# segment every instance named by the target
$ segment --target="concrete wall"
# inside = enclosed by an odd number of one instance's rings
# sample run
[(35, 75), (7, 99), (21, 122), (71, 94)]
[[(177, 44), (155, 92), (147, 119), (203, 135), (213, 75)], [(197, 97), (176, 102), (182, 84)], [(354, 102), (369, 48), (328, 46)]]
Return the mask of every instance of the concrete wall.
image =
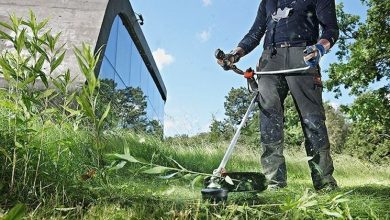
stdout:
[[(73, 46), (80, 46), (82, 41), (91, 45), (95, 48), (103, 21), (107, 5), (109, 0), (0, 0), (0, 21), (8, 21), (8, 15), (14, 13), (19, 17), (28, 17), (30, 8), (36, 15), (39, 21), (45, 18), (50, 18), (49, 24), (47, 26), (53, 30), (53, 33), (62, 32), (60, 44), (66, 43), (67, 56), (64, 61), (63, 66), (70, 69), (73, 77), (77, 77), (76, 84), (83, 84), (85, 79), (81, 76), (73, 51)], [(5, 43), (0, 41), (0, 52), (6, 47)]]

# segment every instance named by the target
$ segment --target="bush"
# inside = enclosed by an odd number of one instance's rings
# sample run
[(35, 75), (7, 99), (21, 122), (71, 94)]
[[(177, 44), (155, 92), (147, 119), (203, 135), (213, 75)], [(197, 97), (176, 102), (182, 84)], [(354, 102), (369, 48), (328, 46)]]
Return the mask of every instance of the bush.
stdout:
[(358, 125), (354, 125), (351, 127), (351, 131), (347, 139), (344, 152), (362, 159), (370, 161), (374, 163), (385, 164), (390, 164), (390, 138), (383, 135), (380, 131), (374, 129), (376, 128), (366, 129), (362, 128)]

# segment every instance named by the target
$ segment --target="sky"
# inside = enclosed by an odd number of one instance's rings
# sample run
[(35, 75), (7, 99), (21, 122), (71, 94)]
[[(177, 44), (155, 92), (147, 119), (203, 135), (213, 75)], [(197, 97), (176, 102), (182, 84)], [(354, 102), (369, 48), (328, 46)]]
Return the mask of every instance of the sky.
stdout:
[[(225, 71), (215, 62), (214, 53), (217, 48), (227, 51), (232, 50), (249, 30), (255, 18), (258, 6), (260, 1), (248, 0), (243, 1), (231, 0), (166, 0), (162, 1), (148, 0), (130, 0), (134, 11), (143, 15), (144, 19), (143, 32), (155, 59), (168, 92), (167, 101), (165, 107), (164, 131), (166, 136), (172, 136), (180, 134), (194, 135), (198, 133), (208, 131), (213, 114), (219, 121), (224, 118), (224, 105), (225, 97), (231, 89), (246, 85), (246, 80), (231, 71)], [(242, 59), (237, 65), (243, 69), (255, 66), (262, 52), (262, 43), (256, 49)], [(363, 20), (366, 16), (366, 7), (356, 0), (345, 0), (344, 4), (346, 12), (360, 15)], [(337, 100), (332, 93), (324, 92), (323, 99), (335, 105), (352, 103), (353, 99), (346, 94)], [(337, 49), (334, 49), (322, 59), (321, 64), (322, 70), (328, 69), (329, 64), (336, 61), (334, 54)], [(327, 75), (323, 72), (323, 78), (327, 80)], [(337, 4), (341, 0), (336, 0)]]

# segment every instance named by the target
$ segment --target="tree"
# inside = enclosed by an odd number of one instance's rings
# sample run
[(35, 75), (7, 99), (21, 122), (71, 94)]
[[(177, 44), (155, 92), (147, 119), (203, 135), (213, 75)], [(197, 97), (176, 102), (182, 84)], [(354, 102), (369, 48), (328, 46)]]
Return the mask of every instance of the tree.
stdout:
[(343, 111), (348, 112), (351, 120), (355, 123), (360, 123), (362, 127), (366, 129), (374, 127), (378, 130), (381, 130), (387, 133), (390, 132), (390, 95), (390, 88), (385, 87), (378, 90), (368, 92), (360, 96), (356, 99), (352, 105), (348, 106), (343, 106)]
[(349, 127), (345, 117), (343, 113), (337, 109), (336, 109), (329, 104), (330, 103), (325, 103), (324, 105), (326, 117), (326, 127), (327, 125), (329, 139), (332, 151), (338, 153), (342, 153), (345, 144), (349, 129), (347, 128)]
[(141, 89), (139, 88), (128, 87), (124, 89), (116, 89), (117, 84), (111, 79), (100, 79), (101, 85), (99, 92), (100, 94), (98, 101), (98, 113), (102, 115), (105, 105), (111, 101), (111, 111), (108, 116), (107, 121), (105, 127), (114, 127), (129, 128), (138, 131), (152, 133), (155, 131), (160, 134), (162, 129), (157, 126), (157, 122), (153, 122), (146, 117), (146, 112), (147, 104), (146, 97)]
[(122, 129), (123, 128), (131, 128), (137, 131), (145, 131), (147, 127), (148, 121), (146, 114), (147, 102), (146, 97), (140, 88), (129, 87), (124, 89), (118, 90), (116, 99), (117, 99), (118, 104), (120, 111), (118, 111), (118, 116), (120, 119)]
[(340, 88), (342, 86), (351, 90), (351, 95), (359, 95), (368, 89), (371, 84), (377, 81), (385, 82), (389, 87), (390, 71), (390, 17), (390, 0), (361, 0), (369, 7), (368, 11), (366, 23), (361, 23), (359, 16), (348, 14), (343, 11), (343, 4), (338, 5), (337, 10), (341, 33), (338, 45), (340, 50), (336, 53), (338, 58), (338, 62), (331, 64), (329, 70), (329, 75), (330, 79), (326, 83), (327, 89), (336, 92), (337, 97), (341, 95)]
[(224, 102), (225, 114), (228, 118), (227, 118), (229, 122), (233, 125), (238, 125), (241, 121), (247, 110), (253, 97), (253, 96), (250, 91), (244, 87), (241, 87), (236, 89), (232, 88), (229, 92), (227, 96), (225, 96), (226, 101)]
[(345, 147), (347, 152), (354, 155), (377, 162), (382, 162), (388, 158), (390, 154), (389, 144), (390, 120), (390, 89), (390, 58), (390, 0), (361, 0), (368, 8), (367, 18), (365, 23), (360, 22), (360, 17), (345, 13), (342, 4), (338, 6), (337, 11), (341, 32), (341, 36), (338, 45), (340, 50), (337, 52), (338, 62), (331, 64), (329, 70), (329, 75), (330, 79), (326, 82), (327, 89), (336, 93), (336, 97), (341, 96), (341, 86), (350, 90), (350, 95), (355, 95), (358, 97), (351, 106), (345, 106), (341, 109), (352, 121), (350, 132)]
[(229, 123), (227, 119), (220, 121), (216, 119), (214, 115), (212, 117), (212, 121), (209, 128), (210, 128), (210, 138), (212, 142), (216, 142), (220, 140), (227, 140), (232, 137), (233, 133), (233, 126)]
[(105, 122), (104, 126), (105, 128), (114, 127), (119, 123), (119, 120), (116, 113), (117, 112), (119, 111), (119, 107), (116, 101), (113, 97), (116, 97), (116, 93), (115, 89), (117, 85), (112, 79), (101, 79), (100, 81), (99, 94), (97, 102), (97, 112), (96, 114), (100, 117), (104, 114), (105, 106), (109, 103), (111, 102), (111, 110), (107, 117), (107, 119)]
[(353, 123), (351, 127), (349, 136), (346, 145), (346, 149), (350, 154), (355, 155), (361, 158), (380, 163), (390, 162), (389, 158), (390, 158), (390, 104), (389, 88), (383, 88), (378, 90), (365, 93), (357, 98), (351, 106), (343, 106), (343, 111), (348, 113)]
[(158, 138), (162, 139), (164, 134), (164, 129), (160, 122), (157, 120), (150, 120), (147, 126), (147, 128), (146, 132), (149, 134), (151, 134)]

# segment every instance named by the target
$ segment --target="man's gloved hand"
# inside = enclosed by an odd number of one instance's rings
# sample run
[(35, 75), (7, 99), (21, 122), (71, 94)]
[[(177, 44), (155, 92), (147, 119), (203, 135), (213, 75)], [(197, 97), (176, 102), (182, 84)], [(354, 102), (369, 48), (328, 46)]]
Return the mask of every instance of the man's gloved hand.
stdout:
[(222, 66), (223, 69), (226, 70), (230, 70), (232, 65), (235, 63), (237, 63), (243, 55), (243, 50), (240, 48), (236, 48), (230, 52), (226, 54), (225, 54), (223, 59), (217, 59), (217, 63)]
[(307, 65), (313, 68), (317, 66), (319, 63), (321, 58), (326, 52), (325, 47), (321, 44), (317, 44), (315, 45), (309, 46), (308, 45), (304, 51), (305, 57), (304, 55), (304, 60)]

